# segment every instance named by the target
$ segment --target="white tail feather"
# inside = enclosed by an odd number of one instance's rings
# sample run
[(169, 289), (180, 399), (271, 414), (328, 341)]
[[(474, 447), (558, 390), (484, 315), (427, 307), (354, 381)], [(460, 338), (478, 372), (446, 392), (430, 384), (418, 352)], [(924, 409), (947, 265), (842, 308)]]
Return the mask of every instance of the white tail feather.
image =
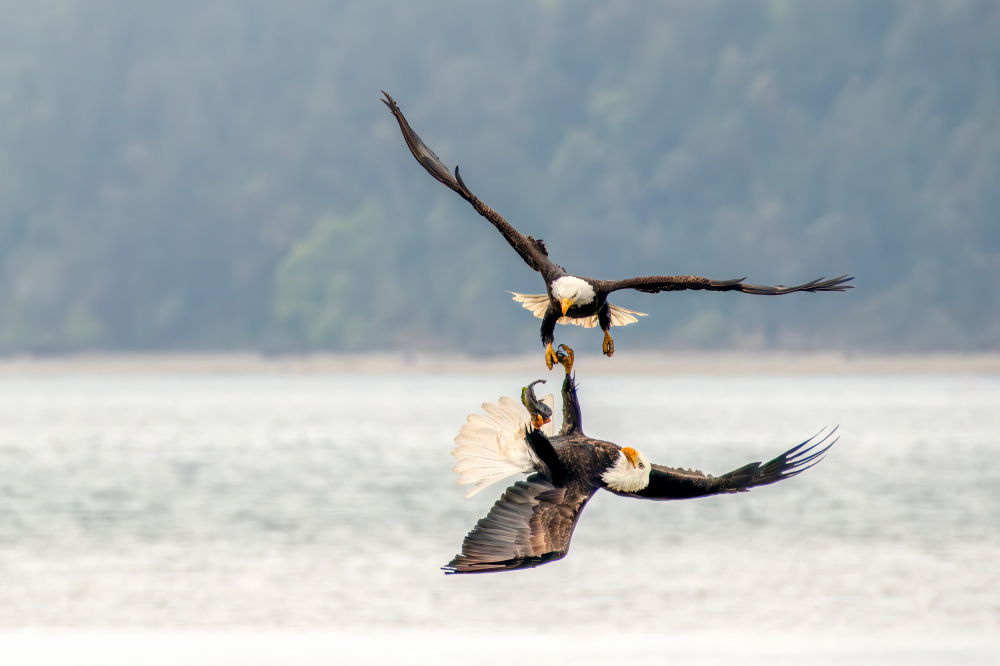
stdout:
[(638, 322), (637, 316), (647, 316), (649, 314), (631, 310), (609, 303), (610, 317), (612, 326), (623, 326), (628, 324)]
[[(459, 475), (458, 485), (476, 484), (465, 496), (470, 497), (491, 484), (519, 473), (530, 473), (535, 471), (537, 460), (534, 453), (525, 438), (525, 428), (530, 422), (528, 411), (520, 402), (508, 397), (502, 397), (495, 403), (484, 403), (482, 407), (486, 414), (470, 414), (456, 437), (452, 455), (457, 461), (452, 470)], [(542, 429), (549, 437), (555, 433), (555, 425), (551, 422)], [(553, 395), (546, 395), (541, 401), (552, 407), (554, 403)]]
[[(543, 319), (549, 304), (549, 298), (547, 294), (535, 295), (507, 292), (512, 294), (514, 300), (521, 303), (523, 307), (531, 312), (536, 318)], [(622, 326), (639, 321), (635, 316), (647, 316), (647, 314), (627, 309), (609, 303), (611, 326)], [(556, 322), (565, 325), (570, 324), (590, 328), (599, 326), (598, 316), (579, 318), (560, 317)]]

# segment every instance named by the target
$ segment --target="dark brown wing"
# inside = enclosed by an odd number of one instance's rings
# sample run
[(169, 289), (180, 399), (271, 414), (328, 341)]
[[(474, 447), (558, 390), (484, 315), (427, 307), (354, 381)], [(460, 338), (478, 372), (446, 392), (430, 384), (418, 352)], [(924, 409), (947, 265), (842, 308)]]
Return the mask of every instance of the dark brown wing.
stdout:
[(656, 500), (686, 499), (716, 494), (746, 491), (753, 487), (771, 484), (797, 475), (819, 462), (821, 458), (836, 442), (838, 438), (823, 446), (838, 429), (834, 429), (821, 438), (822, 432), (766, 463), (755, 462), (718, 477), (706, 475), (699, 471), (676, 469), (654, 464), (649, 484), (645, 489), (632, 493), (612, 491), (617, 494)]
[(489, 512), (464, 539), (461, 553), (443, 568), (447, 573), (481, 573), (534, 567), (562, 558), (568, 550), (575, 524), (586, 501), (578, 502), (567, 501), (565, 488), (557, 487), (539, 475), (533, 475), (524, 481), (519, 481), (507, 489)]
[(595, 288), (604, 293), (625, 289), (633, 289), (648, 293), (658, 293), (664, 291), (698, 290), (733, 291), (761, 295), (779, 295), (796, 292), (844, 291), (854, 287), (844, 284), (854, 279), (846, 275), (831, 279), (820, 278), (798, 286), (788, 287), (782, 285), (766, 286), (743, 283), (743, 279), (723, 280), (713, 280), (701, 277), (687, 275), (683, 276), (660, 276), (640, 277), (616, 281), (595, 281)]
[(566, 272), (548, 258), (546, 249), (542, 241), (521, 234), (493, 209), (480, 201), (465, 185), (456, 166), (455, 177), (430, 148), (426, 146), (410, 126), (391, 96), (383, 91), (385, 97), (384, 102), (396, 118), (409, 149), (419, 163), (437, 180), (456, 192), (472, 205), (475, 210), (491, 222), (531, 268), (542, 273), (548, 281), (553, 276)]

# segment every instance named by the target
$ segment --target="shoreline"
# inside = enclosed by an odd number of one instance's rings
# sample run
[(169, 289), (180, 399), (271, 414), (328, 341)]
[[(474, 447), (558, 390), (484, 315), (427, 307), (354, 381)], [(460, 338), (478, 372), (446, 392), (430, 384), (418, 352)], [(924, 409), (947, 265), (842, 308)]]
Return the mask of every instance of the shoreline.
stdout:
[[(20, 356), (0, 358), (0, 377), (42, 376), (221, 375), (337, 375), (345, 374), (404, 375), (530, 374), (545, 370), (540, 354), (475, 358), (470, 356), (392, 353), (374, 354), (330, 354), (271, 356), (253, 353), (151, 353), (147, 354), (95, 354), (64, 356)], [(1000, 353), (875, 355), (847, 354), (833, 352), (811, 353), (768, 352), (757, 353), (727, 351), (715, 353), (708, 352), (646, 353), (630, 351), (617, 353), (612, 360), (596, 355), (577, 355), (576, 368), (589, 375), (669, 376), (682, 375), (806, 375), (839, 376), (876, 375), (955, 375), (1000, 376)]]

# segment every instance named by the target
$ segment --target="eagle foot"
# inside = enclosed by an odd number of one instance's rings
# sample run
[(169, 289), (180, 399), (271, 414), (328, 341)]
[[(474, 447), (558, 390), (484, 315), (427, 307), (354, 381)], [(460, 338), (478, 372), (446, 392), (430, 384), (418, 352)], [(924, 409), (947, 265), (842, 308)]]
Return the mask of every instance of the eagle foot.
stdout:
[(522, 388), (521, 401), (529, 413), (532, 425), (536, 429), (540, 429), (547, 423), (551, 421), (552, 411), (551, 407), (536, 398), (533, 388), (535, 384), (545, 383), (545, 380), (537, 380)]
[(546, 345), (545, 357), (545, 361), (548, 369), (551, 370), (558, 359), (556, 354), (553, 348), (551, 342)]
[(605, 331), (603, 343), (602, 348), (604, 355), (609, 357), (613, 355), (614, 351), (614, 343), (612, 338), (609, 332)]
[(574, 363), (575, 355), (572, 349), (563, 344), (560, 344), (556, 352), (556, 356), (559, 363), (564, 366), (567, 376), (571, 371)]

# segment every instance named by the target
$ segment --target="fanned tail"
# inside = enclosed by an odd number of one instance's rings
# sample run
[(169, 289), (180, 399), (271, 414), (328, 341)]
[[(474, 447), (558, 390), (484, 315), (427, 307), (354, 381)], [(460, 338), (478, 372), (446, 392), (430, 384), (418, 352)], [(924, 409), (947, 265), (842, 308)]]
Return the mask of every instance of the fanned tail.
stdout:
[[(539, 462), (525, 438), (525, 427), (530, 425), (530, 415), (520, 402), (508, 397), (502, 397), (495, 403), (484, 403), (482, 407), (486, 414), (470, 414), (455, 439), (455, 447), (451, 452), (457, 461), (452, 470), (459, 475), (458, 485), (476, 484), (465, 495), (470, 497), (489, 485), (519, 473), (533, 473)], [(553, 436), (555, 428), (554, 423), (548, 423), (542, 431)], [(540, 400), (552, 407), (554, 403), (554, 396), (548, 395)]]
[(628, 309), (609, 303), (610, 317), (612, 326), (623, 326), (630, 323), (634, 323), (638, 321), (637, 316), (648, 316), (648, 314)]
[[(523, 307), (531, 312), (536, 318), (543, 319), (549, 303), (549, 297), (545, 294), (537, 295), (508, 292), (512, 294), (514, 300), (521, 303)], [(648, 316), (647, 314), (631, 310), (609, 303), (612, 326), (622, 326), (639, 321), (636, 316)], [(593, 328), (599, 326), (598, 317), (596, 315), (585, 318), (571, 318), (563, 316), (557, 320), (557, 324), (581, 326), (585, 328)]]

